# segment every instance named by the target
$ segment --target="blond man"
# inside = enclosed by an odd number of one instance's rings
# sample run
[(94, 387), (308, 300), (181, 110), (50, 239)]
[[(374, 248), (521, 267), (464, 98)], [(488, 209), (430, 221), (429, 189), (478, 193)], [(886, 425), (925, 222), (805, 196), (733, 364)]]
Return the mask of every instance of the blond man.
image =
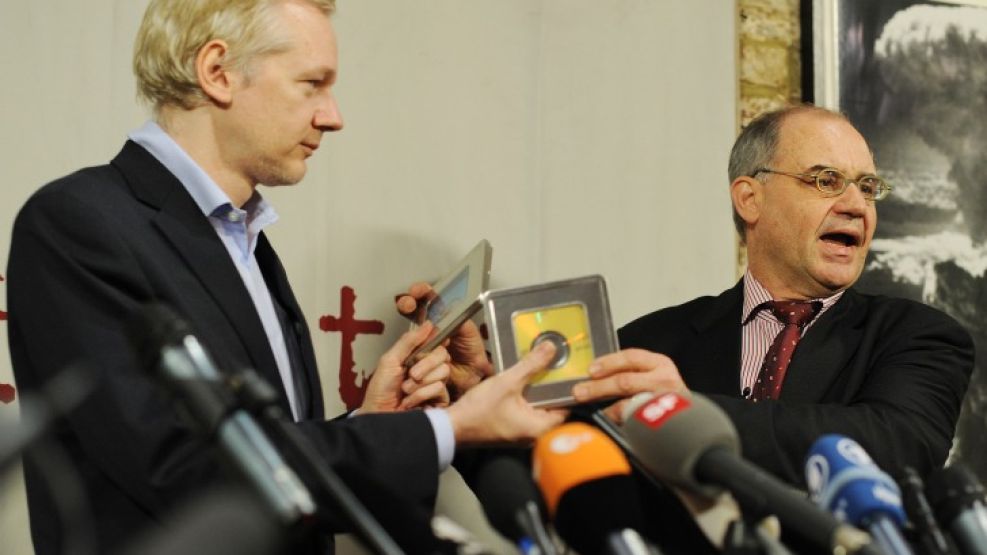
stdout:
[[(307, 326), (276, 254), (263, 231), (278, 218), (257, 187), (291, 185), (302, 179), (324, 133), (342, 130), (343, 122), (332, 90), (337, 78), (337, 47), (331, 20), (333, 0), (151, 0), (137, 37), (133, 62), (140, 97), (152, 104), (154, 119), (134, 132), (111, 164), (85, 169), (44, 186), (24, 206), (15, 222), (8, 271), (9, 340), (15, 375), (25, 394), (38, 389), (60, 369), (75, 361), (88, 361), (100, 377), (96, 393), (58, 429), (55, 439), (83, 480), (92, 510), (98, 552), (111, 552), (127, 544), (135, 532), (159, 525), (161, 517), (199, 491), (227, 480), (210, 445), (180, 420), (169, 400), (145, 374), (126, 339), (124, 324), (142, 304), (152, 300), (170, 305), (185, 318), (224, 368), (253, 367), (276, 388), (282, 410), (359, 495), (363, 476), (401, 497), (427, 507), (435, 494), (438, 472), (449, 464), (457, 444), (530, 439), (563, 419), (561, 413), (533, 410), (519, 394), (527, 375), (544, 367), (552, 352), (536, 352), (512, 370), (487, 382), (450, 407), (445, 383), (449, 375), (448, 353), (440, 348), (407, 371), (400, 363), (428, 334), (427, 328), (403, 336), (381, 359), (357, 417), (325, 423), (319, 378)], [(33, 538), (38, 554), (59, 553), (66, 547), (53, 498), (38, 467), (29, 460), (25, 469)], [(347, 527), (340, 517), (329, 513), (326, 533)]]

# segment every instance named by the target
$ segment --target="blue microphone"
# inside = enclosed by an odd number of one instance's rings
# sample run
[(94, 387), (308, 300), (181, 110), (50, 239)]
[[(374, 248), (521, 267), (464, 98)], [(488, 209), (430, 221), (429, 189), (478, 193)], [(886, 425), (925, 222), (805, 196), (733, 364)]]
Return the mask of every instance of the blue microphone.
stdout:
[(856, 441), (842, 435), (830, 434), (819, 438), (811, 447), (805, 465), (806, 479), (812, 499), (822, 508), (830, 512), (840, 520), (868, 530), (877, 545), (890, 555), (909, 555), (913, 553), (900, 531), (906, 520), (900, 490), (896, 482), (876, 465), (867, 453)]

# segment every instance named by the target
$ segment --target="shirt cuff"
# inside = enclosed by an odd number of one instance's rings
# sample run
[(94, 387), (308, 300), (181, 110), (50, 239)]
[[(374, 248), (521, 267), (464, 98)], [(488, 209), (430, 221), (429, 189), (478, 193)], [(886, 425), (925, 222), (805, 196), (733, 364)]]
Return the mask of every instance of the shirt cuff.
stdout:
[(435, 437), (438, 454), (438, 469), (440, 473), (449, 467), (455, 454), (455, 439), (451, 421), (445, 409), (429, 408), (424, 411), (431, 424)]

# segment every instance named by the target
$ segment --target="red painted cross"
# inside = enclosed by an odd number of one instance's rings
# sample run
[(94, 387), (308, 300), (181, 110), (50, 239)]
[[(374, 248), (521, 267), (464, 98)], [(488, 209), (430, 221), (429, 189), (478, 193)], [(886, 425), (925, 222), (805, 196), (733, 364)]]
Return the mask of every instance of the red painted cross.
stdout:
[(358, 373), (354, 370), (355, 364), (353, 357), (353, 343), (358, 334), (382, 334), (384, 327), (384, 323), (378, 320), (355, 320), (355, 302), (356, 296), (353, 288), (346, 286), (341, 288), (340, 317), (325, 315), (320, 318), (319, 325), (320, 329), (326, 332), (341, 332), (341, 352), (339, 372), (339, 393), (348, 410), (353, 410), (361, 405), (368, 381), (367, 371), (361, 371), (362, 380), (361, 384), (357, 385)]

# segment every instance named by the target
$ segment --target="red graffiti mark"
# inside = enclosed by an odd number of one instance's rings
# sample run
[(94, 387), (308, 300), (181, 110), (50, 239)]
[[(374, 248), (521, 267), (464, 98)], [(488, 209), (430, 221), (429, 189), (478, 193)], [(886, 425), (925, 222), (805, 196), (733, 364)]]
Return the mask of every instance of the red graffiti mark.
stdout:
[(16, 396), (16, 391), (14, 387), (8, 384), (0, 384), (0, 403), (7, 404), (11, 403), (15, 400)]
[[(345, 286), (341, 288), (340, 317), (325, 315), (320, 318), (319, 327), (326, 332), (340, 332), (342, 336), (339, 375), (339, 393), (348, 410), (353, 410), (361, 405), (368, 380), (366, 371), (355, 372), (353, 354), (353, 343), (358, 334), (381, 334), (384, 329), (384, 323), (377, 320), (355, 320), (355, 302), (356, 296), (353, 288)], [(361, 384), (357, 384), (357, 378), (361, 378)]]
[[(0, 310), (0, 321), (6, 320), (7, 318), (7, 312)], [(4, 281), (4, 277), (0, 274), (0, 282)]]

